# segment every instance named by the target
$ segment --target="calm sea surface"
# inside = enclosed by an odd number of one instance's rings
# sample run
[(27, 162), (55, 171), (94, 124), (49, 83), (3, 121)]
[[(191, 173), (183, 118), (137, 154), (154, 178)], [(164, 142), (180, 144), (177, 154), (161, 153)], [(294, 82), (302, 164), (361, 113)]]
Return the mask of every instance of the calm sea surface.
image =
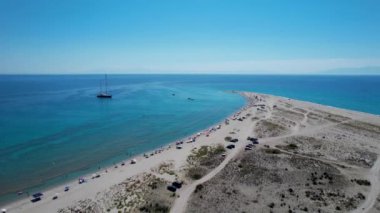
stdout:
[[(13, 198), (18, 190), (35, 191), (45, 187), (66, 181), (131, 156), (156, 148), (205, 128), (219, 121), (244, 105), (243, 97), (225, 91), (230, 90), (245, 90), (282, 96), (376, 114), (380, 114), (380, 76), (260, 76), (228, 75), (108, 75), (109, 89), (113, 95), (112, 100), (100, 100), (96, 98), (100, 82), (104, 77), (100, 75), (24, 76), (0, 76), (0, 203)], [(196, 99), (191, 102), (187, 98)]]

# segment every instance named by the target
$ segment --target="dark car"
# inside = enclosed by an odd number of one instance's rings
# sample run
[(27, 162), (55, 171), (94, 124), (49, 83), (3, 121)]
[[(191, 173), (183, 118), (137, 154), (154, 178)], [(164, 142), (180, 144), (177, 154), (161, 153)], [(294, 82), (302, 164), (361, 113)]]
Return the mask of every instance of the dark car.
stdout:
[(31, 202), (33, 203), (37, 202), (41, 200), (41, 197), (36, 197), (32, 199)]
[(231, 144), (225, 147), (228, 149), (234, 149), (235, 147), (235, 145)]
[(32, 198), (37, 198), (43, 196), (43, 193), (39, 192), (37, 193), (36, 193), (32, 195), (34, 197)]
[(176, 187), (177, 189), (181, 188), (183, 183), (181, 182), (176, 181), (172, 183), (172, 186)]
[(177, 188), (171, 185), (169, 186), (167, 186), (167, 190), (168, 190), (172, 192), (176, 192), (176, 190)]
[(230, 142), (234, 142), (234, 143), (239, 141), (237, 140), (239, 139), (234, 138), (236, 139), (231, 139)]
[(257, 138), (249, 137), (246, 139), (252, 142), (257, 142), (259, 140)]

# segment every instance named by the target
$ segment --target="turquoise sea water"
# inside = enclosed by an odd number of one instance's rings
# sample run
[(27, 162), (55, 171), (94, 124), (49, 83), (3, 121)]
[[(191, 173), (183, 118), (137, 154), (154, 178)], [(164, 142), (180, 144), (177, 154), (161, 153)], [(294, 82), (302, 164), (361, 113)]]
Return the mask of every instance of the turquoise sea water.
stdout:
[[(380, 114), (380, 76), (253, 76), (231, 75), (109, 75), (110, 92), (114, 95), (112, 100), (100, 100), (95, 97), (99, 89), (98, 85), (103, 76), (99, 75), (61, 76), (0, 76), (0, 159), (0, 194), (2, 202), (13, 198), (16, 192), (20, 190), (35, 191), (42, 187), (62, 182), (121, 160), (130, 156), (159, 147), (205, 128), (219, 121), (244, 105), (243, 97), (225, 91), (229, 90), (242, 90), (259, 92), (299, 99), (344, 108), (376, 114)], [(188, 97), (195, 99), (189, 102)]]

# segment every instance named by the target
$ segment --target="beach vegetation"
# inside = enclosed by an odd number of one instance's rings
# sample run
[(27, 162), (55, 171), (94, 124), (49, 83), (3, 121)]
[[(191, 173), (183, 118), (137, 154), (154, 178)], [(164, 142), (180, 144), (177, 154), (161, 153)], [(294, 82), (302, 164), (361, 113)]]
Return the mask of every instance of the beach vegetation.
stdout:
[(291, 143), (287, 145), (287, 149), (298, 149), (298, 146), (296, 144), (292, 143)]
[(139, 208), (140, 211), (143, 212), (150, 212), (165, 213), (169, 212), (170, 208), (166, 205), (158, 203), (153, 204), (151, 203), (149, 204), (148, 204), (144, 206)]
[(255, 121), (260, 119), (257, 117), (252, 117), (251, 120), (254, 121)]
[(187, 170), (187, 177), (188, 177), (193, 180), (197, 180), (201, 178), (208, 173), (208, 171), (216, 167), (223, 161), (223, 157), (220, 155), (226, 151), (224, 147), (220, 144), (219, 144), (215, 146), (203, 146), (198, 149), (193, 151), (191, 155), (189, 155), (187, 161), (189, 165), (189, 167)]
[(226, 151), (225, 147), (220, 144), (219, 144), (214, 148), (213, 153), (215, 155), (216, 155), (224, 153)]
[(370, 186), (371, 184), (371, 182), (367, 180), (361, 179), (352, 179), (351, 182), (354, 182), (358, 184), (359, 185)]
[(265, 153), (270, 154), (279, 154), (282, 152), (278, 149), (268, 148), (269, 149), (265, 149)]
[(217, 145), (212, 147), (208, 146), (201, 146), (198, 150), (194, 150), (192, 154), (190, 155), (189, 156), (187, 160), (189, 164), (202, 164), (208, 161), (213, 159), (213, 158), (218, 156), (226, 151), (226, 149), (220, 144)]
[(196, 157), (199, 158), (206, 156), (208, 154), (210, 147), (208, 146), (202, 146), (197, 150), (199, 151), (195, 152)]
[(159, 174), (163, 174), (166, 173), (170, 175), (176, 175), (173, 169), (174, 168), (174, 164), (171, 162), (165, 162), (163, 163), (162, 163), (158, 166), (157, 171)]
[(227, 142), (230, 142), (232, 138), (231, 136), (228, 136), (223, 139)]
[(195, 189), (194, 193), (196, 193), (202, 190), (204, 187), (202, 184), (198, 184)]
[(192, 167), (190, 168), (189, 168), (187, 172), (187, 176), (188, 176), (192, 179), (194, 180), (198, 180), (202, 178), (207, 172), (207, 170), (205, 168), (201, 167)]

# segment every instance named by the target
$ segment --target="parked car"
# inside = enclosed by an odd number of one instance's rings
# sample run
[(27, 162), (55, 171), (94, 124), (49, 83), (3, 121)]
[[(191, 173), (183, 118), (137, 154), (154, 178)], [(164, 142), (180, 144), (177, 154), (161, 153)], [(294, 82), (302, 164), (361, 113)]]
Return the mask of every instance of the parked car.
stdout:
[(36, 197), (32, 199), (31, 200), (32, 204), (33, 203), (37, 202), (41, 200), (41, 197)]
[(178, 189), (182, 187), (183, 182), (176, 181), (172, 183), (172, 186), (176, 187)]
[(231, 144), (225, 147), (228, 149), (234, 149), (235, 147), (235, 145)]
[(167, 190), (168, 190), (172, 192), (176, 192), (176, 190), (177, 188), (171, 185), (169, 186), (167, 186)]
[(43, 193), (39, 192), (34, 194), (31, 196), (34, 198), (42, 197), (43, 195)]

